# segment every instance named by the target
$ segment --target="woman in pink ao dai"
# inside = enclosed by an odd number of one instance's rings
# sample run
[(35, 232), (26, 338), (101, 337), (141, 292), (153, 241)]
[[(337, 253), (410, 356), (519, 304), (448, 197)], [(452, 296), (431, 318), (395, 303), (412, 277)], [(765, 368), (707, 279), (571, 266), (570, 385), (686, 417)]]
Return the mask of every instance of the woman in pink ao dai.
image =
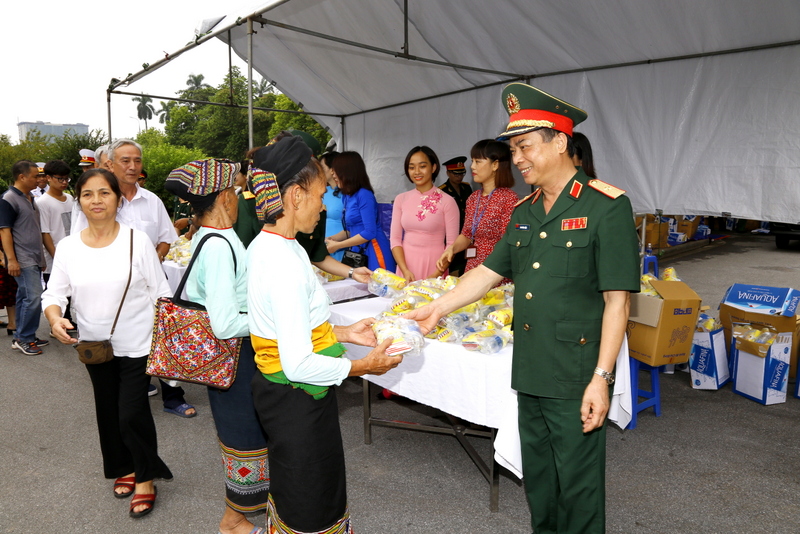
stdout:
[(436, 263), (446, 248), (452, 246), (459, 234), (459, 209), (454, 199), (434, 186), (434, 180), (438, 174), (440, 165), (436, 155), (428, 146), (418, 146), (411, 150), (405, 159), (405, 174), (416, 187), (397, 196), (394, 203), (390, 237), (392, 253), (397, 263), (397, 274), (409, 281), (441, 276), (444, 272), (438, 269)]

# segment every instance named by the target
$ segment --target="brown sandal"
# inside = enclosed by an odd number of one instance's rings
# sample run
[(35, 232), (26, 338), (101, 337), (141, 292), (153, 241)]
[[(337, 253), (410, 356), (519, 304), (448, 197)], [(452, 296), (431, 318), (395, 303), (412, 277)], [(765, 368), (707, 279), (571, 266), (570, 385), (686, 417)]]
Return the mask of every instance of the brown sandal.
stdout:
[[(135, 486), (135, 476), (128, 476), (126, 477), (120, 477), (115, 480), (113, 488), (114, 492), (114, 496), (117, 498), (127, 498), (134, 494)], [(115, 490), (119, 488), (129, 489), (129, 491), (120, 493)]]
[[(139, 518), (148, 514), (153, 510), (157, 493), (157, 488), (154, 487), (154, 494), (136, 494), (131, 501), (129, 515), (133, 518)], [(135, 513), (134, 508), (140, 505), (147, 505), (146, 509)]]

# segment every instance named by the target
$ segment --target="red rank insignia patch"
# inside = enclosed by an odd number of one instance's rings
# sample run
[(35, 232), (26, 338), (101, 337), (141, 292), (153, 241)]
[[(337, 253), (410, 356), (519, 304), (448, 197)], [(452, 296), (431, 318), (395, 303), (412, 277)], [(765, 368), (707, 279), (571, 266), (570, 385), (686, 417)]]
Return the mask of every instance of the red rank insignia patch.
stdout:
[(587, 217), (580, 217), (582, 218), (563, 219), (561, 222), (561, 231), (572, 230), (583, 229), (587, 228)]

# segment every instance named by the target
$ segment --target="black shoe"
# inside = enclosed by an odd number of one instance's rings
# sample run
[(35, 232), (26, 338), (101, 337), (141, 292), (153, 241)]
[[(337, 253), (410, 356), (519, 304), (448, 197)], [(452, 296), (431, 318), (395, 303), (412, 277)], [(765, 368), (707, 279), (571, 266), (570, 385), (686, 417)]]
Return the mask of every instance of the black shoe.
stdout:
[(9, 336), (13, 336), (15, 333), (15, 329), (6, 328), (8, 337)]

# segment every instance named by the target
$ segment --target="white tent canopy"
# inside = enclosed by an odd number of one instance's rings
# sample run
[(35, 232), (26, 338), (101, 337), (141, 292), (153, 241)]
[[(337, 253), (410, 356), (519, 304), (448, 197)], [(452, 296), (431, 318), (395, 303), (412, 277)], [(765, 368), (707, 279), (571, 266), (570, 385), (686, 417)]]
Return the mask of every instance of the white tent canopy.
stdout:
[[(578, 127), (592, 141), (599, 177), (628, 191), (637, 212), (720, 215), (787, 222), (800, 221), (800, 3), (795, 0), (619, 0), (615, 1), (573, 0), (554, 2), (547, 0), (272, 0), (250, 10), (207, 22), (200, 42), (216, 36), (229, 44), (241, 58), (248, 60), (248, 18), (253, 19), (252, 67), (308, 111), (336, 115), (314, 117), (329, 128), (341, 148), (359, 151), (364, 157), (380, 202), (385, 202), (411, 187), (403, 174), (403, 160), (410, 147), (427, 143), (443, 160), (466, 154), (477, 140), (497, 135), (507, 118), (499, 99), (502, 86), (516, 77), (587, 110), (590, 118)], [(131, 82), (147, 73), (139, 73), (123, 82)]]

